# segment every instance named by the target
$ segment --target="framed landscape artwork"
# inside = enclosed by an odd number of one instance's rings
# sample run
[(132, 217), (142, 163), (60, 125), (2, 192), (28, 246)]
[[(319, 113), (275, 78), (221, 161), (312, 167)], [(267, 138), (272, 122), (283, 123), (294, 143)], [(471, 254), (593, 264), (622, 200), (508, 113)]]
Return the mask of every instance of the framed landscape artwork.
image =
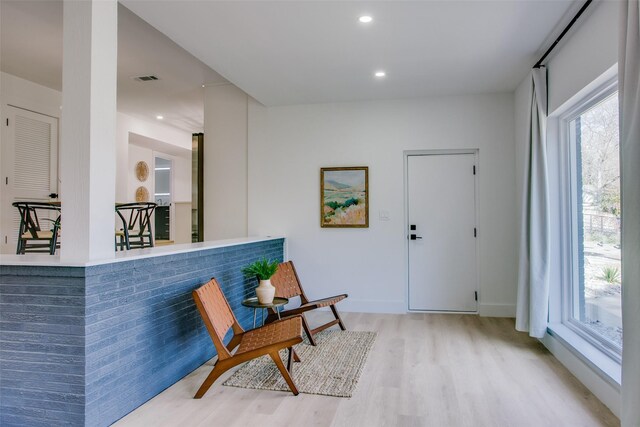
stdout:
[(320, 176), (321, 188), (321, 227), (368, 227), (369, 223), (368, 218), (368, 167), (332, 167), (330, 168), (321, 168)]

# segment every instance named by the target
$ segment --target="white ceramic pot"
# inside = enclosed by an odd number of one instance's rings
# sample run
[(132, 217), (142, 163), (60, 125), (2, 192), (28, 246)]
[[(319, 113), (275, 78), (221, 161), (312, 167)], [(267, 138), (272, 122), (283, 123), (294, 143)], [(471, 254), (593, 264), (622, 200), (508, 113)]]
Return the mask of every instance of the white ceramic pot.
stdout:
[(272, 285), (270, 280), (260, 280), (259, 285), (256, 289), (256, 293), (258, 300), (262, 304), (272, 304), (275, 294), (275, 287)]

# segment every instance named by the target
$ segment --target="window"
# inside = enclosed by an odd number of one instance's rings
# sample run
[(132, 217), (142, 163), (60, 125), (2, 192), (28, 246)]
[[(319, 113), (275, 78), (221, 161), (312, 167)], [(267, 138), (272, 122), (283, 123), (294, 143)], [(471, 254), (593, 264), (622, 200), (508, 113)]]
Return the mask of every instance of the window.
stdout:
[(581, 102), (570, 112), (561, 119), (561, 130), (565, 136), (569, 162), (566, 193), (568, 211), (565, 215), (570, 237), (566, 247), (570, 253), (565, 255), (568, 283), (563, 287), (562, 300), (562, 319), (564, 324), (619, 362), (622, 347), (621, 284), (621, 228), (619, 140), (617, 82), (610, 82)]

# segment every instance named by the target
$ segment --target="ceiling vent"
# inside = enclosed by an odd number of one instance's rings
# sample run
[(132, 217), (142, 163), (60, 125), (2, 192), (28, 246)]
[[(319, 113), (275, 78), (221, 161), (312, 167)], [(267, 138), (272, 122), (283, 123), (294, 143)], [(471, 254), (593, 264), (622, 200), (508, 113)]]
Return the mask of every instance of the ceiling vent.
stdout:
[(142, 82), (155, 81), (160, 79), (156, 76), (152, 75), (146, 75), (144, 76), (138, 76), (132, 77), (132, 79), (138, 81)]

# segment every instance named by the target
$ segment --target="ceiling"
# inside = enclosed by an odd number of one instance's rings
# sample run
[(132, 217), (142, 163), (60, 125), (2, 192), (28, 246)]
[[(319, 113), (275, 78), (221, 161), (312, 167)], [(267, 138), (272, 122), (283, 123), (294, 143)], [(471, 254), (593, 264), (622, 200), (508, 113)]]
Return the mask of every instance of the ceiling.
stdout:
[[(165, 123), (190, 132), (203, 130), (203, 84), (218, 84), (230, 81), (267, 106), (313, 103), (406, 98), (439, 95), (513, 91), (580, 2), (568, 0), (371, 1), (202, 1), (180, 0), (120, 0), (127, 7), (119, 6), (118, 65), (118, 111), (146, 120), (155, 120), (156, 115), (163, 115)], [(62, 70), (62, 4), (61, 0), (41, 1), (2, 1), (0, 5), (0, 65), (2, 70), (57, 90), (61, 90)], [(130, 77), (150, 74), (158, 76), (161, 80), (144, 83), (135, 81)], [(364, 25), (356, 19), (365, 13), (373, 16), (374, 22)], [(387, 72), (386, 78), (377, 79), (372, 74), (381, 68)]]
[[(542, 49), (547, 47), (549, 35), (554, 32), (573, 4), (571, 0), (431, 1), (178, 1), (120, 0), (130, 9), (257, 100), (268, 106), (456, 94), (513, 91), (535, 62)], [(372, 15), (373, 22), (365, 25), (358, 22), (358, 17), (364, 14)], [(377, 80), (372, 74), (379, 69), (387, 71), (387, 77)]]
[[(164, 123), (189, 132), (201, 132), (203, 128), (203, 84), (216, 84), (227, 82), (224, 78), (120, 4), (118, 12), (118, 88), (117, 105), (118, 111), (146, 121), (156, 121), (156, 115), (162, 115)], [(1, 70), (56, 90), (62, 90), (62, 1), (11, 1), (1, 0), (0, 5), (0, 65)], [(140, 82), (130, 77), (153, 74), (159, 77), (158, 81)]]

